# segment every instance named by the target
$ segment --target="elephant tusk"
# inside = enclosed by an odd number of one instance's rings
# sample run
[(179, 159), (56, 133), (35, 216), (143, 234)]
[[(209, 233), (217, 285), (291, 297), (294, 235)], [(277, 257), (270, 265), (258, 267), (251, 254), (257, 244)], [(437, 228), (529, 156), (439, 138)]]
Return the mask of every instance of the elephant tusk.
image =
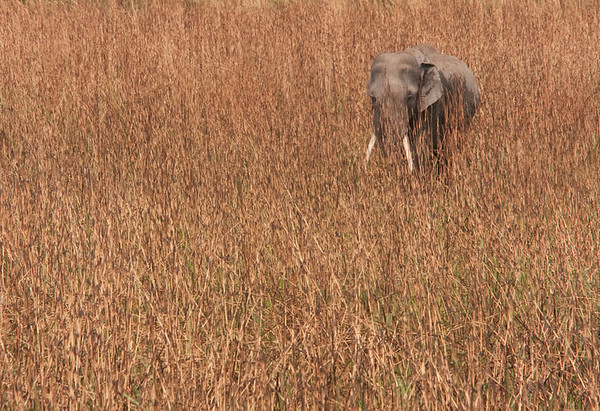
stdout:
[(372, 135), (372, 137), (368, 145), (366, 158), (365, 165), (366, 166), (367, 165), (372, 151), (376, 142), (377, 138), (374, 132)]
[(405, 135), (403, 139), (403, 145), (406, 153), (406, 157), (408, 162), (409, 167), (409, 171), (412, 173), (414, 169), (414, 165), (412, 151), (411, 153), (410, 143), (408, 135)]

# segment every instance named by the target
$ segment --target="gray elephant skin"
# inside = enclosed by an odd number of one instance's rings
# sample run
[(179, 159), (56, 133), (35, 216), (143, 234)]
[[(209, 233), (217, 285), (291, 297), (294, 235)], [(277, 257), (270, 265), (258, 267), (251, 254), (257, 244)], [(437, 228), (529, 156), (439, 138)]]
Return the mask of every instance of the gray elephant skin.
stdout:
[(393, 151), (402, 143), (410, 172), (419, 170), (419, 157), (417, 149), (417, 141), (420, 135), (431, 139), (432, 154), (439, 159), (441, 142), (448, 130), (466, 124), (474, 115), (480, 99), (480, 94), (476, 78), (467, 65), (456, 57), (440, 53), (431, 45), (423, 44), (401, 52), (380, 54), (374, 60), (371, 67), (371, 74), (367, 89), (373, 108), (373, 122), (374, 130), (367, 150), (366, 165), (376, 142), (385, 156), (388, 151)]

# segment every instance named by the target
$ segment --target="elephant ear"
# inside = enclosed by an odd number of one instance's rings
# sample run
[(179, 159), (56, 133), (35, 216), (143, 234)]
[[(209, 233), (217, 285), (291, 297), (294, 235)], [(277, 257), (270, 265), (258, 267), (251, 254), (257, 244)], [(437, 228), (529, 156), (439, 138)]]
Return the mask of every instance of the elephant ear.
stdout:
[(421, 69), (421, 82), (419, 90), (419, 111), (423, 111), (440, 99), (443, 94), (443, 86), (439, 72), (436, 66), (432, 64), (423, 62), (420, 67)]

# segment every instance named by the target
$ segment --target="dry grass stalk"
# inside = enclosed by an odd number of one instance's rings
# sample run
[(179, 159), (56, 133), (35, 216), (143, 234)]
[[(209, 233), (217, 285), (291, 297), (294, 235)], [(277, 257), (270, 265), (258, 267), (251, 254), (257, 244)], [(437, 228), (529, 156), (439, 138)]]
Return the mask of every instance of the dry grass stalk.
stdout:
[[(600, 330), (600, 159), (600, 27), (598, 2), (365, 2), (201, 2), (199, 1), (0, 2), (0, 400), (3, 408), (64, 407), (125, 408), (240, 407), (415, 408), (599, 408)], [(424, 40), (468, 62), (481, 82), (484, 102), (470, 129), (451, 138), (452, 156), (446, 175), (416, 183), (375, 157), (368, 172), (361, 168), (370, 130), (369, 102), (364, 93), (370, 61), (378, 52), (402, 49)]]

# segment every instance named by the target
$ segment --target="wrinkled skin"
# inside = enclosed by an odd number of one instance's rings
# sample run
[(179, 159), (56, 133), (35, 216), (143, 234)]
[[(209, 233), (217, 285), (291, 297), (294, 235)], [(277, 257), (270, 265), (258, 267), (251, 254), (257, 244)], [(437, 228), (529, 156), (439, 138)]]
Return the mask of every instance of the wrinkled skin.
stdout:
[(401, 143), (411, 172), (419, 170), (419, 161), (416, 143), (419, 132), (425, 132), (432, 142), (433, 154), (438, 158), (441, 141), (448, 129), (468, 123), (474, 114), (481, 98), (475, 76), (465, 63), (453, 56), (441, 54), (430, 45), (424, 44), (400, 52), (380, 54), (373, 60), (367, 91), (372, 103), (374, 131), (367, 150), (367, 164), (376, 142), (384, 154), (396, 150)]

